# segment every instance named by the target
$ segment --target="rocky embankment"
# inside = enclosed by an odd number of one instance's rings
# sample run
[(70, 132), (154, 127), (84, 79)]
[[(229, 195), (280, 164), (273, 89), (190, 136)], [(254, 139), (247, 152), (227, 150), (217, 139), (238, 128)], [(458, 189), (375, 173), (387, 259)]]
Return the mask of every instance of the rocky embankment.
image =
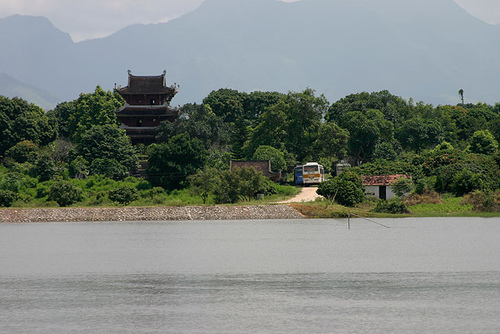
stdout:
[(199, 206), (177, 207), (149, 207), (95, 208), (51, 208), (29, 209), (0, 209), (0, 223), (49, 222), (76, 222), (99, 221), (155, 221), (178, 220), (231, 220), (254, 219), (293, 219), (302, 218), (302, 215), (288, 205), (258, 205), (254, 206)]

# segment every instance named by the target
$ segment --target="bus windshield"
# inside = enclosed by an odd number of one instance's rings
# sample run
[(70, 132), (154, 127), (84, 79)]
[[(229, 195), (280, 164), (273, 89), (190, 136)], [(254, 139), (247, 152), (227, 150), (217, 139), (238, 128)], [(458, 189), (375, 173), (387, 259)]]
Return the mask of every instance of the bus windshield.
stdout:
[(318, 167), (317, 165), (315, 166), (304, 166), (304, 173), (309, 173), (316, 172), (318, 171)]

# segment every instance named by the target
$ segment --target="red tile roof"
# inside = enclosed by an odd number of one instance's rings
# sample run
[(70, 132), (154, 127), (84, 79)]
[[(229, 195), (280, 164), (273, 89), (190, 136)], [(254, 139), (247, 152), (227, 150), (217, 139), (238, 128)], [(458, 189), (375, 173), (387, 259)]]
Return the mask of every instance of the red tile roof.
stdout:
[(368, 186), (386, 186), (390, 185), (396, 180), (402, 177), (409, 178), (411, 178), (407, 175), (401, 174), (397, 174), (393, 175), (372, 175), (362, 176), (363, 184), (363, 185)]

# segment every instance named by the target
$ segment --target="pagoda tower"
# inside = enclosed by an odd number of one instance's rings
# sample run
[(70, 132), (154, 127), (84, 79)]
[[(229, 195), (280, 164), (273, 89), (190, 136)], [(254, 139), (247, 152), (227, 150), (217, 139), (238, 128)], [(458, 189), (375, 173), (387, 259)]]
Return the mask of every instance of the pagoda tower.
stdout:
[(143, 143), (147, 145), (155, 142), (156, 127), (163, 121), (174, 122), (179, 115), (179, 110), (170, 106), (171, 99), (178, 93), (178, 86), (174, 85), (170, 86), (166, 86), (166, 70), (160, 76), (138, 76), (132, 75), (130, 69), (128, 72), (128, 86), (124, 87), (117, 86), (116, 90), (124, 99), (126, 102), (124, 106), (115, 113), (121, 124), (120, 128), (125, 129), (133, 144)]

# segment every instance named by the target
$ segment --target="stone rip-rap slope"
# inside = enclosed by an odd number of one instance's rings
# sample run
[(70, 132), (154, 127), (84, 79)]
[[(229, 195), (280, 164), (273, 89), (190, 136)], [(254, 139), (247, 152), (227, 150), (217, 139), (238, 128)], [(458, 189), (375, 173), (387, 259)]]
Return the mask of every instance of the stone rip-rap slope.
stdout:
[(134, 207), (112, 208), (57, 208), (23, 209), (0, 209), (0, 223), (16, 222), (20, 223), (25, 222), (74, 222), (97, 221), (155, 221), (178, 220), (231, 220), (254, 219), (294, 219), (303, 218), (303, 216), (288, 205), (258, 205), (254, 206), (199, 206), (177, 207)]

